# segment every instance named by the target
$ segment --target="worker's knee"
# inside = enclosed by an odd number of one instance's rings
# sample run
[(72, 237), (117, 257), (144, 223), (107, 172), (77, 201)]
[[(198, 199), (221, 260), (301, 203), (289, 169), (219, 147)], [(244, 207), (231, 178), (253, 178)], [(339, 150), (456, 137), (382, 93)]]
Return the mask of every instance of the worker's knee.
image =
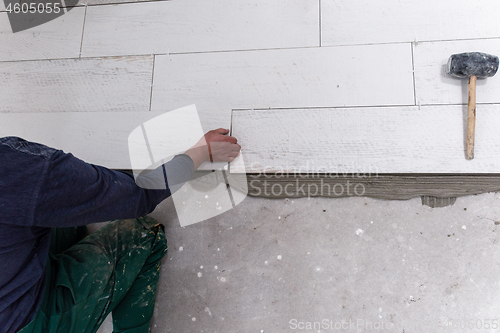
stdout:
[(155, 227), (155, 239), (152, 246), (151, 256), (153, 256), (157, 258), (157, 260), (161, 260), (166, 253), (168, 249), (166, 236), (165, 234), (163, 225), (159, 224), (159, 225)]
[(147, 216), (145, 216), (143, 217), (137, 218), (136, 221), (142, 225), (145, 228), (149, 230), (156, 231), (156, 229), (160, 229), (164, 231), (164, 226), (151, 217)]
[(158, 262), (163, 258), (167, 251), (167, 242), (163, 226), (151, 217), (141, 217), (141, 218), (122, 220), (116, 220), (111, 222), (96, 233), (94, 242), (103, 248), (107, 249), (110, 255), (115, 257), (115, 261), (119, 261), (123, 258), (131, 258), (130, 253), (133, 253), (133, 258), (139, 258), (141, 252), (144, 260), (151, 264)]
[(154, 238), (152, 241), (151, 256), (159, 260), (166, 254), (168, 248), (167, 245), (167, 241), (163, 225), (152, 218), (148, 216), (135, 219), (136, 223), (140, 224), (143, 228), (147, 229), (146, 233), (147, 233), (149, 237)]
[(139, 238), (151, 237), (152, 239), (160, 231), (164, 233), (164, 226), (151, 217), (146, 216), (144, 217), (129, 219), (111, 221), (109, 224), (110, 229), (116, 230), (117, 236), (119, 235), (123, 236), (125, 233), (130, 232), (134, 235), (139, 234)]

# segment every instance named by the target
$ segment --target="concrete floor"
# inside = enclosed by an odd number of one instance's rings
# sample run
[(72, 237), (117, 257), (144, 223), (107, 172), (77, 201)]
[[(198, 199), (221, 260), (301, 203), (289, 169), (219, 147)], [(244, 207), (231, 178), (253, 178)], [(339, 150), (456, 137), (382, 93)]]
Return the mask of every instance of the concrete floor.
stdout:
[[(269, 200), (249, 197), (233, 210), (212, 219), (183, 228), (179, 226), (172, 201), (168, 198), (151, 215), (166, 225), (169, 250), (163, 264), (152, 332), (256, 332), (372, 332), (491, 332), (499, 330), (474, 327), (500, 326), (500, 249), (498, 242), (500, 219), (500, 193), (488, 194), (459, 198), (453, 206), (442, 208), (431, 208), (421, 205), (419, 198), (406, 201), (388, 201), (357, 197), (337, 199), (315, 198)], [(474, 322), (471, 330), (452, 327), (471, 318)], [(109, 317), (99, 332), (112, 332)], [(321, 322), (324, 326), (314, 328), (314, 322)]]

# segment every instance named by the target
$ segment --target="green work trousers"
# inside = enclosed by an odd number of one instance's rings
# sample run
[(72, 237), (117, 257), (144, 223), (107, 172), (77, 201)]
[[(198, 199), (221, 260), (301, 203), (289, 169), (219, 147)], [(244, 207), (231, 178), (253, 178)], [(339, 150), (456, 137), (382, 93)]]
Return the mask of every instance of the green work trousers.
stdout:
[(112, 312), (114, 333), (148, 333), (154, 310), (156, 291), (159, 276), (161, 260), (168, 249), (163, 227), (151, 218), (145, 217), (136, 219), (112, 221), (88, 237), (86, 227), (52, 229), (50, 249), (46, 267), (47, 280), (42, 305), (35, 317), (20, 333), (95, 333), (109, 313)]

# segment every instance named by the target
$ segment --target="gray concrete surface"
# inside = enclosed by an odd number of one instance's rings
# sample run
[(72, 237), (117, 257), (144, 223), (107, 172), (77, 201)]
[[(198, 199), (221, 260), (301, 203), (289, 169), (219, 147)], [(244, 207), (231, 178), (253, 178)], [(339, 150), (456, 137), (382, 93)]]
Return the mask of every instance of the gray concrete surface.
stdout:
[[(489, 194), (459, 198), (453, 206), (442, 208), (431, 208), (421, 205), (420, 198), (404, 201), (388, 201), (356, 197), (352, 198), (278, 199), (247, 198), (233, 210), (207, 221), (183, 228), (179, 226), (172, 201), (167, 199), (151, 215), (166, 225), (169, 250), (163, 264), (152, 332), (242, 332), (246, 333), (325, 332), (498, 332), (494, 325), (500, 326), (500, 249), (498, 243), (500, 219), (500, 193)], [(108, 319), (99, 332), (112, 332), (111, 323)], [(457, 325), (470, 319), (468, 328), (460, 329)], [(318, 322), (324, 326), (314, 328), (314, 322)], [(309, 322), (313, 329), (306, 329)]]

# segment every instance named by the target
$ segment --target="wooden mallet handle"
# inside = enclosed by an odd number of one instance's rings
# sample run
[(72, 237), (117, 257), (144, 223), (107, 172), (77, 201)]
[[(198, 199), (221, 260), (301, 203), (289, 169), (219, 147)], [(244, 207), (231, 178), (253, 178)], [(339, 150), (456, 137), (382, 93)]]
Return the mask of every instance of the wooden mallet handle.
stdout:
[(475, 130), (476, 108), (476, 88), (477, 76), (470, 76), (469, 81), (468, 109), (468, 118), (466, 140), (466, 157), (469, 161), (474, 158), (474, 144)]

